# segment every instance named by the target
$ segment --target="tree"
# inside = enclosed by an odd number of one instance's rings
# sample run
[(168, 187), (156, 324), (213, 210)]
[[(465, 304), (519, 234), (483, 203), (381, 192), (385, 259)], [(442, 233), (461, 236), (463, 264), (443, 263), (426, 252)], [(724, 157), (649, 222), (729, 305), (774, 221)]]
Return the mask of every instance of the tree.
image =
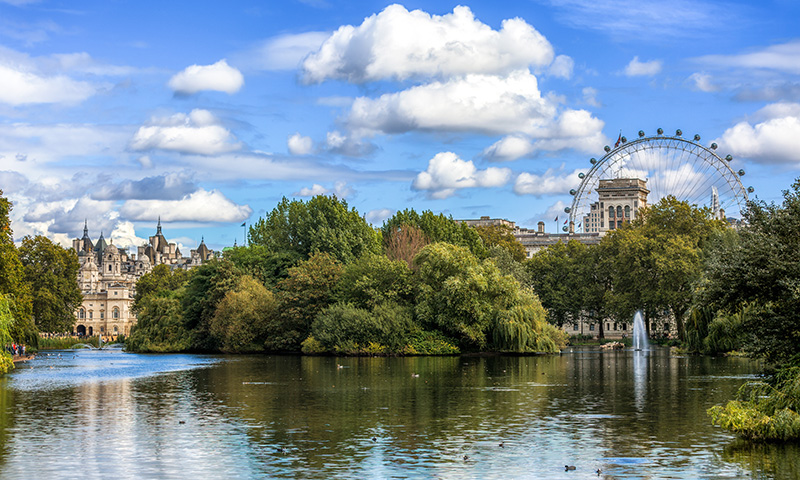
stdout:
[(263, 245), (251, 245), (244, 247), (238, 247), (229, 249), (224, 252), (224, 258), (230, 261), (244, 273), (253, 276), (266, 286), (273, 287), (281, 280), (288, 277), (288, 269), (298, 264), (304, 258), (301, 254), (293, 250), (288, 250), (275, 252)]
[(706, 276), (699, 292), (699, 299), (716, 309), (732, 313), (740, 311), (746, 303), (752, 304), (753, 312), (747, 316), (742, 327), (747, 337), (744, 347), (752, 354), (766, 358), (772, 364), (787, 363), (800, 354), (800, 286), (800, 179), (796, 179), (789, 190), (783, 192), (783, 202), (779, 205), (758, 201), (749, 202), (744, 218), (744, 223), (736, 237), (718, 237), (711, 242)]
[(488, 226), (478, 226), (474, 227), (481, 238), (486, 249), (490, 249), (493, 247), (500, 247), (506, 250), (511, 254), (512, 258), (518, 262), (522, 262), (527, 258), (527, 254), (525, 248), (517, 239), (513, 233), (513, 229), (507, 225), (492, 225)]
[(140, 303), (146, 297), (166, 291), (174, 291), (184, 286), (188, 279), (188, 271), (181, 269), (172, 270), (168, 264), (161, 264), (156, 266), (149, 272), (140, 277), (136, 284), (136, 291), (134, 295), (133, 311), (138, 312)]
[(195, 268), (190, 271), (189, 278), (181, 302), (185, 327), (192, 333), (192, 349), (204, 351), (215, 351), (219, 349), (219, 344), (214, 336), (210, 334), (210, 326), (218, 305), (228, 292), (234, 288), (241, 273), (230, 261), (214, 259)]
[(327, 307), (335, 302), (335, 288), (343, 272), (342, 264), (332, 255), (327, 253), (315, 253), (307, 260), (290, 269), (288, 277), (277, 284), (277, 293), (280, 304), (280, 315), (275, 324), (271, 325), (267, 334), (267, 349), (278, 351), (299, 351), (301, 342), (308, 337), (311, 326), (317, 315)]
[(245, 275), (239, 278), (235, 289), (227, 292), (218, 305), (211, 323), (210, 331), (218, 340), (222, 351), (234, 353), (263, 351), (269, 325), (277, 315), (278, 302), (274, 295), (257, 280), (249, 275)]
[(363, 257), (355, 262), (345, 266), (336, 288), (336, 296), (339, 301), (352, 304), (362, 308), (371, 309), (378, 305), (388, 302), (404, 305), (410, 305), (413, 297), (413, 288), (411, 282), (412, 270), (402, 261), (393, 261), (382, 255), (372, 255)]
[(396, 212), (394, 216), (385, 221), (381, 229), (384, 237), (392, 235), (396, 230), (411, 227), (415, 227), (421, 230), (428, 242), (444, 242), (465, 247), (469, 249), (471, 253), (481, 258), (486, 257), (486, 248), (477, 231), (464, 223), (455, 221), (450, 217), (446, 217), (442, 214), (437, 215), (427, 209), (420, 214), (411, 208)]
[(251, 226), (249, 233), (250, 244), (263, 246), (272, 252), (294, 251), (306, 259), (314, 252), (329, 253), (342, 263), (348, 263), (365, 254), (380, 252), (381, 241), (378, 234), (358, 213), (355, 209), (348, 209), (347, 201), (338, 199), (334, 196), (318, 195), (307, 202), (283, 199), (271, 212)]
[(135, 352), (180, 352), (192, 350), (192, 333), (186, 328), (183, 317), (180, 296), (182, 292), (171, 292), (162, 290), (158, 293), (144, 297), (138, 304), (137, 322), (126, 341), (126, 349)]
[(401, 225), (388, 230), (384, 228), (383, 232), (384, 250), (388, 258), (395, 260), (403, 260), (410, 268), (413, 263), (413, 259), (420, 250), (430, 242), (420, 228), (412, 225)]
[(23, 269), (25, 281), (31, 286), (33, 301), (33, 318), (39, 332), (70, 332), (75, 321), (74, 313), (82, 301), (82, 296), (77, 281), (79, 266), (78, 258), (73, 250), (67, 250), (42, 236), (31, 237), (26, 235), (22, 241), (19, 254)]
[(543, 305), (547, 310), (548, 321), (553, 325), (562, 326), (577, 319), (585, 308), (584, 299), (587, 279), (583, 275), (585, 263), (587, 259), (587, 246), (571, 239), (567, 244), (559, 242), (541, 250), (534, 254), (525, 264), (530, 283)]
[(9, 332), (13, 340), (33, 346), (38, 345), (38, 334), (33, 319), (33, 307), (30, 287), (24, 278), (24, 269), (17, 250), (13, 242), (13, 232), (11, 228), (10, 213), (13, 207), (12, 203), (2, 196), (2, 190), (0, 190), (0, 295), (5, 295), (9, 303), (9, 310), (14, 320)]

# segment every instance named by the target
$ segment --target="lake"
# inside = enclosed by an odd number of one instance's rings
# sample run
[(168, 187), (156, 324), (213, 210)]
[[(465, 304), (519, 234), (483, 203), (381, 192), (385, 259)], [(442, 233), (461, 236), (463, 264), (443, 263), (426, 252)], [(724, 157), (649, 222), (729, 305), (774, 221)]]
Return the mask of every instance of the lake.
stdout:
[(605, 351), (589, 347), (570, 347), (560, 355), (367, 358), (272, 356), (140, 355), (114, 350), (49, 351), (0, 379), (0, 478), (223, 479), (265, 478), (574, 479), (580, 478), (775, 479), (800, 478), (800, 446), (750, 445), (711, 425), (705, 409), (733, 398), (741, 383), (758, 378), (759, 363), (744, 358), (676, 356), (659, 347), (649, 352)]

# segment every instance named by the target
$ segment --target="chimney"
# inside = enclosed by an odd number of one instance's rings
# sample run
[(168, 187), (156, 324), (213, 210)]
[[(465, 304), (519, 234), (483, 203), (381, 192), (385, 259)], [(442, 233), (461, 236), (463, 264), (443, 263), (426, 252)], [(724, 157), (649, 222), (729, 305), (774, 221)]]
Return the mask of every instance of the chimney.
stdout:
[(570, 221), (569, 224), (569, 234), (571, 235), (575, 233), (575, 225), (573, 221)]
[(539, 221), (538, 224), (538, 233), (542, 234), (545, 233), (545, 222), (541, 221)]

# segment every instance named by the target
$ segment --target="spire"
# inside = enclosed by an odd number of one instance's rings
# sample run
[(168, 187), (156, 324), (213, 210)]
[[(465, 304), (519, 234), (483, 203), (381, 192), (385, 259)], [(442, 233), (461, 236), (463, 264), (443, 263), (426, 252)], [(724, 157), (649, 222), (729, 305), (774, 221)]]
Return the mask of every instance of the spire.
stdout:
[(84, 237), (88, 237), (88, 219), (85, 219), (84, 233)]
[(161, 227), (160, 214), (158, 217), (157, 231), (157, 235), (161, 234)]

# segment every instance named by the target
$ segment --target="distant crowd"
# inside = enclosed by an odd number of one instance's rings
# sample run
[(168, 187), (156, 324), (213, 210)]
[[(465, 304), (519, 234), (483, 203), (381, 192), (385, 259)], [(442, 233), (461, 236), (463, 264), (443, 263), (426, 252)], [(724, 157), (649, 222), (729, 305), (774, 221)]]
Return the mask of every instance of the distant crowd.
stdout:
[(12, 343), (11, 345), (6, 345), (5, 348), (6, 351), (13, 356), (15, 355), (20, 356), (24, 356), (26, 353), (26, 346), (21, 344)]

